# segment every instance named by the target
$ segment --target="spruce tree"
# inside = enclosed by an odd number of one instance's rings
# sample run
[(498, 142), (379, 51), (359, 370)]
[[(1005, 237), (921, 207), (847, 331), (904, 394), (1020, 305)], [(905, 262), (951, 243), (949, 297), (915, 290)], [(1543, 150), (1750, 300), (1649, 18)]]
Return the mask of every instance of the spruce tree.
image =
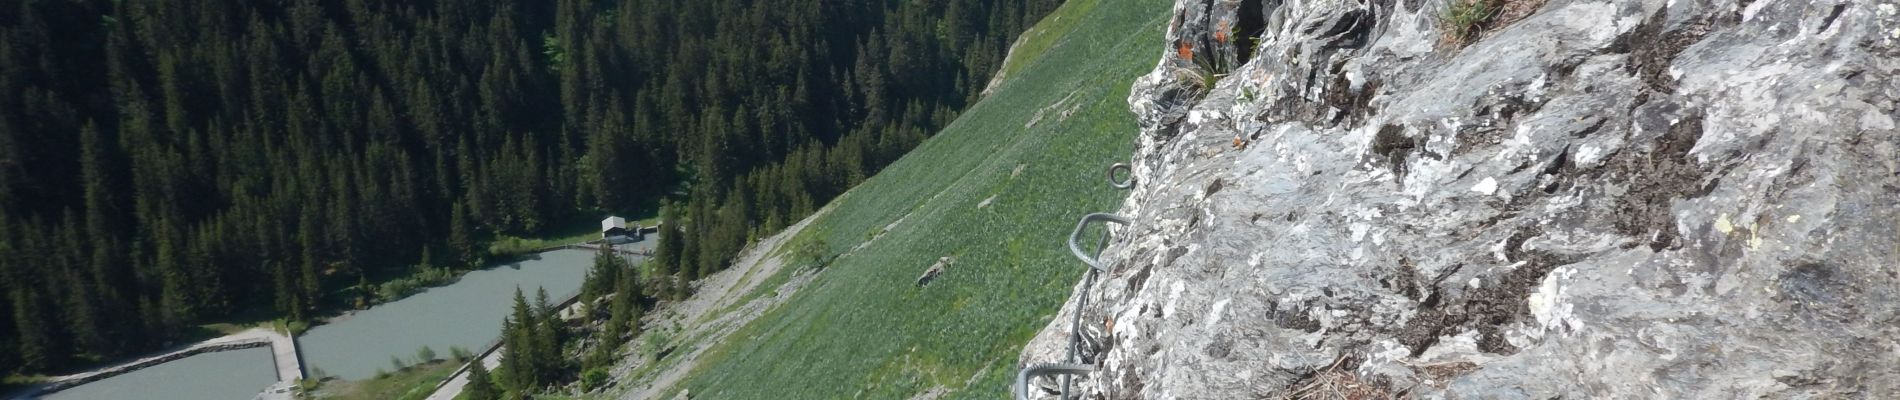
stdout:
[(158, 241), (154, 262), (161, 283), (158, 307), (160, 312), (161, 335), (169, 337), (179, 334), (186, 325), (194, 321), (197, 304), (191, 295), (193, 282), (182, 264), (181, 256), (176, 233), (168, 229), (160, 229), (157, 235)]
[(297, 314), (298, 310), (296, 298), (300, 295), (297, 288), (291, 281), (291, 275), (280, 263), (273, 261), (266, 261), (263, 267), (271, 276), (274, 290), (272, 292), (275, 309), (280, 313), (287, 316), (293, 316)]
[(549, 320), (557, 318), (556, 314), (557, 310), (554, 309), (554, 304), (550, 303), (550, 298), (544, 287), (538, 287), (533, 309), (536, 322)]
[(562, 344), (561, 339), (564, 335), (562, 322), (558, 312), (550, 302), (545, 288), (539, 288), (537, 292), (531, 343), (534, 354), (534, 372), (538, 382), (558, 382), (567, 357), (561, 353)]
[(455, 252), (455, 258), (459, 267), (467, 268), (476, 266), (478, 258), (475, 247), (472, 229), (467, 220), (467, 211), (462, 202), (456, 202), (451, 208), (448, 237), (450, 246)]
[(511, 318), (506, 318), (503, 323), (501, 356), (499, 361), (500, 369), (499, 381), (505, 390), (512, 392), (519, 392), (531, 384), (525, 376), (525, 372), (529, 369), (527, 361), (529, 349), (521, 334), (519, 325)]
[(612, 289), (612, 285), (615, 281), (614, 275), (616, 271), (611, 264), (614, 257), (604, 247), (601, 251), (597, 251), (592, 264), (582, 284), (580, 303), (589, 304), (599, 296)]
[(315, 307), (321, 298), (322, 291), (321, 282), (318, 272), (319, 268), (319, 257), (318, 253), (320, 244), (318, 235), (317, 222), (312, 209), (306, 209), (299, 226), (299, 232), (301, 247), (301, 262), (297, 281), (300, 285), (297, 304), (300, 311), (306, 311)]
[(36, 291), (25, 288), (16, 288), (12, 299), (13, 305), (14, 324), (18, 332), (19, 339), (18, 351), (19, 357), (24, 367), (30, 370), (48, 370), (60, 368), (64, 365), (64, 350), (58, 347), (54, 338), (55, 333), (52, 326), (48, 326), (39, 296)]
[(637, 302), (638, 292), (633, 274), (630, 272), (623, 275), (615, 284), (615, 294), (610, 306), (610, 317), (603, 330), (605, 334), (602, 340), (608, 343), (617, 344), (630, 332), (637, 332), (641, 310)]
[(472, 360), (467, 376), (468, 381), (464, 387), (463, 392), (466, 400), (499, 400), (501, 395), (493, 383), (488, 370), (480, 359)]
[(684, 245), (681, 235), (678, 205), (671, 203), (663, 203), (661, 210), (661, 224), (658, 234), (659, 235), (655, 257), (663, 275), (672, 275), (678, 273), (682, 262), (682, 252)]
[[(88, 123), (81, 130), (81, 161), (86, 234), (92, 250), (87, 264), (89, 275), (88, 300), (97, 305), (95, 317), (113, 320), (126, 318), (120, 289), (125, 287), (124, 266), (118, 258), (123, 253), (120, 242), (121, 232), (112, 228), (112, 223), (121, 218), (117, 212), (116, 191), (112, 190), (112, 166), (109, 157), (109, 144), (95, 124)], [(97, 333), (100, 339), (115, 336), (107, 323), (94, 324), (102, 331)], [(99, 354), (117, 354), (117, 346), (107, 342), (105, 347), (91, 348)]]
[(68, 268), (66, 281), (70, 283), (66, 292), (70, 296), (67, 300), (66, 315), (72, 337), (78, 351), (100, 356), (113, 354), (113, 345), (107, 338), (102, 327), (94, 297), (91, 292), (92, 284), (80, 278), (77, 274)]
[(541, 374), (539, 367), (543, 363), (540, 359), (539, 346), (535, 346), (536, 332), (540, 326), (536, 321), (535, 313), (527, 301), (521, 290), (517, 287), (514, 294), (514, 301), (511, 314), (504, 323), (504, 379), (508, 384), (510, 390), (526, 393), (538, 389), (538, 379)]

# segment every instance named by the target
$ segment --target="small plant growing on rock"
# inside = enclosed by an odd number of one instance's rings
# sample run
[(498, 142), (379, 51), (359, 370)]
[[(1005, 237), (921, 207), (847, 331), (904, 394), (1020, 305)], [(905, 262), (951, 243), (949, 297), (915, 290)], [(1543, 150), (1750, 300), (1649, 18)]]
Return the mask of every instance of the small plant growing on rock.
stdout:
[(1224, 78), (1227, 74), (1225, 71), (1204, 65), (1200, 70), (1202, 72), (1199, 76), (1201, 80), (1200, 85), (1202, 88), (1210, 90), (1216, 86), (1220, 79)]
[(1489, 27), (1499, 12), (1498, 0), (1450, 0), (1449, 4), (1439, 18), (1439, 26), (1445, 41), (1456, 46), (1462, 46), (1476, 40)]
[(1224, 27), (1215, 32), (1214, 40), (1222, 45), (1211, 46), (1197, 55), (1193, 42), (1183, 41), (1178, 44), (1176, 49), (1178, 58), (1192, 65), (1192, 67), (1178, 67), (1174, 69), (1179, 79), (1183, 80), (1203, 94), (1213, 89), (1221, 79), (1230, 74), (1235, 67), (1234, 63), (1233, 47), (1225, 45), (1228, 37)]

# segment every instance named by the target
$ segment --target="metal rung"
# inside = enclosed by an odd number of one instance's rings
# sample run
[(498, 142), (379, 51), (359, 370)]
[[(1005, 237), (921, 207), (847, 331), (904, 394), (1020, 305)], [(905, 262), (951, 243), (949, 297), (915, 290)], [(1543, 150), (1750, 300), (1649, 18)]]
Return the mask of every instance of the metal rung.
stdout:
[(1030, 397), (1028, 384), (1031, 379), (1037, 376), (1054, 375), (1086, 375), (1094, 370), (1094, 366), (1085, 364), (1059, 363), (1043, 363), (1029, 366), (1019, 371), (1014, 386), (1014, 392), (1016, 400), (1026, 400)]
[(1084, 251), (1078, 242), (1085, 228), (1093, 221), (1102, 221), (1125, 225), (1129, 225), (1129, 220), (1121, 216), (1105, 213), (1093, 213), (1084, 216), (1070, 235), (1067, 243), (1074, 256), (1083, 261), (1096, 271), (1106, 272), (1106, 268), (1100, 264), (1098, 260)]

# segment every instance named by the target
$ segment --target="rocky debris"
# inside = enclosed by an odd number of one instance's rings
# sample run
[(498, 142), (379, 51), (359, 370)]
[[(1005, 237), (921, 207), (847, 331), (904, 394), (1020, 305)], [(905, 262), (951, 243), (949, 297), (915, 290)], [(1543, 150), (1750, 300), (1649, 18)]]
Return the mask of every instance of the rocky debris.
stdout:
[[(769, 310), (782, 304), (817, 278), (825, 270), (821, 268), (795, 269), (790, 279), (763, 296), (751, 295), (787, 265), (788, 241), (797, 236), (812, 222), (831, 212), (833, 205), (828, 205), (799, 222), (743, 250), (729, 268), (697, 281), (697, 288), (687, 300), (659, 303), (641, 318), (642, 329), (629, 343), (661, 342), (664, 346), (649, 356), (626, 357), (611, 370), (610, 387), (630, 388), (617, 397), (623, 399), (655, 399), (675, 387), (700, 365), (700, 357), (715, 343), (725, 339)], [(682, 389), (675, 398), (690, 398), (690, 390)]]
[(941, 274), (953, 263), (954, 259), (949, 256), (939, 257), (939, 260), (925, 270), (923, 274), (917, 279), (916, 284), (919, 288), (927, 285)]
[(1023, 351), (1022, 364), (1062, 360), (1073, 313), (1083, 313), (1081, 360), (1098, 368), (1077, 386), (1086, 398), (1250, 398), (1295, 396), (1328, 385), (1396, 396), (1432, 398), (1900, 398), (1900, 132), (1894, 127), (1900, 92), (1900, 5), (1893, 1), (1550, 0), (1537, 7), (1503, 1), (1522, 20), (1495, 26), (1465, 47), (1444, 44), (1435, 21), (1443, 0), (1177, 0), (1158, 68), (1137, 81), (1128, 99), (1142, 129), (1132, 164), (1137, 186), (1117, 213), (1133, 219), (1102, 256), (1110, 271), (1091, 285), (1084, 308), (1073, 297)]

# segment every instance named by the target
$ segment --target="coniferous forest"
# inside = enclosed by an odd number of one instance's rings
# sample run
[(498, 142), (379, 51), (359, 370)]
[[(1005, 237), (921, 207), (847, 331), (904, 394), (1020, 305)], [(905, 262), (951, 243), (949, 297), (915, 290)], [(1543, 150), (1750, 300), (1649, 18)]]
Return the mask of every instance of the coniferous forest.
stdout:
[(296, 320), (312, 318), (373, 278), (400, 275), (416, 264), (465, 267), (482, 262), (485, 237), (539, 233), (560, 222), (664, 206), (670, 241), (661, 249), (662, 271), (689, 280), (721, 269), (745, 244), (802, 218), (911, 149), (973, 102), (1017, 35), (1056, 6), (1059, 0), (575, 0), (496, 2), (461, 0), (0, 0), (0, 373), (45, 373), (150, 350), (184, 336), (194, 325), (255, 311)]

